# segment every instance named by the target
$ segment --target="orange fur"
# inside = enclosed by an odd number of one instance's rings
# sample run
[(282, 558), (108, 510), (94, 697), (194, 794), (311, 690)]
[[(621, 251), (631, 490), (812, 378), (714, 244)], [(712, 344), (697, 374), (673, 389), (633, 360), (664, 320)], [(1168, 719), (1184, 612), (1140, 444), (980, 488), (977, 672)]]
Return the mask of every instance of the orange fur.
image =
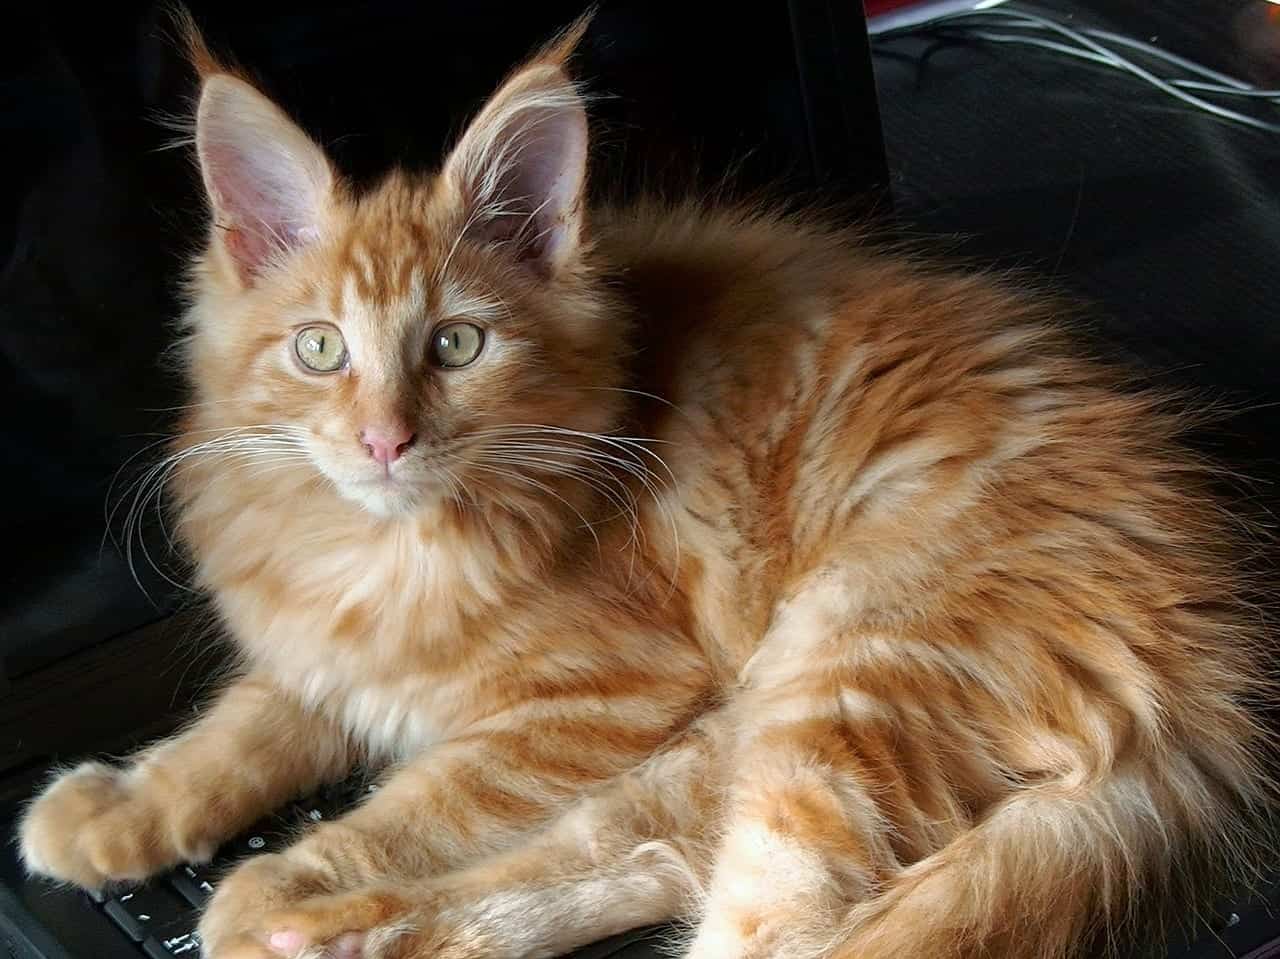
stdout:
[[(199, 856), (279, 801), (362, 761), (394, 767), (364, 806), (307, 834), (286, 853), (249, 862), (223, 883), (201, 926), (211, 959), (269, 956), (273, 932), (377, 959), (549, 955), (634, 925), (682, 916), (696, 924), (690, 957), (1059, 957), (1124, 924), (1143, 899), (1165, 897), (1190, 862), (1211, 876), (1250, 858), (1240, 839), (1271, 810), (1262, 731), (1246, 707), (1263, 692), (1243, 588), (1219, 511), (1177, 443), (1178, 418), (1071, 352), (1043, 303), (986, 277), (954, 275), (881, 254), (810, 218), (695, 204), (587, 208), (582, 201), (583, 103), (565, 67), (580, 26), (511, 76), (436, 175), (394, 173), (365, 196), (347, 190), (315, 147), (239, 75), (225, 74), (195, 41), (205, 91), (197, 134), (216, 225), (195, 267), (183, 348), (194, 396), (171, 462), (180, 532), (244, 662), (243, 674), (189, 731), (140, 755), (126, 771), (87, 766), (58, 781), (25, 818), (22, 849), (32, 869), (89, 886)], [(291, 358), (295, 330), (321, 321), (342, 332), (351, 364), (333, 375), (310, 375)], [(458, 319), (483, 328), (486, 347), (472, 366), (441, 370), (427, 361), (431, 331)], [(381, 421), (407, 422), (415, 437), (392, 471), (369, 463), (360, 430)], [(279, 147), (266, 155), (237, 133), (237, 116)]]

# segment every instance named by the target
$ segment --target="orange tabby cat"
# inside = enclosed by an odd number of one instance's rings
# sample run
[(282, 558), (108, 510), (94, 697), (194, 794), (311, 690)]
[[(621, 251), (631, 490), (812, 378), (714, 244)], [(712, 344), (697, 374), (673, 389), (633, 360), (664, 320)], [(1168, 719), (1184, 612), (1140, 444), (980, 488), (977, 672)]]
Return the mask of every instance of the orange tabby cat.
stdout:
[(22, 855), (32, 870), (90, 888), (198, 859), (279, 803), (365, 763), (391, 765), (380, 788), (346, 818), (314, 827), (285, 852), (247, 861), (221, 883), (200, 925), (207, 959), (548, 957), (630, 927), (680, 916), (694, 928), (686, 953), (695, 958), (1060, 957), (1128, 922), (1134, 909), (1231, 860), (1271, 796), (1258, 757), (1265, 738), (1245, 709), (1257, 689), (1242, 605), (1216, 510), (1172, 441), (1176, 423), (1152, 399), (1127, 395), (1058, 342), (1042, 306), (990, 279), (932, 271), (878, 255), (820, 223), (747, 209), (657, 204), (591, 209), (583, 199), (589, 135), (582, 97), (565, 70), (578, 28), (509, 77), (434, 175), (395, 173), (363, 196), (345, 187), (320, 149), (245, 79), (195, 46), (202, 83), (194, 138), (213, 214), (208, 246), (195, 265), (184, 350), (195, 398), (172, 460), (181, 533), (243, 659), (238, 677), (186, 731), (117, 767), (89, 762), (57, 778), (21, 824)]

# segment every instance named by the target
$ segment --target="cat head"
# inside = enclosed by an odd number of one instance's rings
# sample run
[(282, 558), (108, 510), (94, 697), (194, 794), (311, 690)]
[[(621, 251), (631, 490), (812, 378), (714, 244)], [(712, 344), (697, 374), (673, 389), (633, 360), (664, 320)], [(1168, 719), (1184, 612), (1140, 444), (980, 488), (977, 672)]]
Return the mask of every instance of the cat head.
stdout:
[(186, 349), (203, 429), (267, 430), (294, 449), (293, 465), (323, 474), (345, 499), (379, 515), (405, 515), (440, 499), (470, 477), (480, 489), (521, 482), (513, 457), (493, 454), (494, 442), (535, 426), (584, 433), (609, 430), (617, 404), (612, 401), (624, 339), (594, 271), (583, 208), (589, 131), (583, 99), (565, 65), (584, 27), (580, 23), (507, 78), (432, 174), (391, 173), (378, 187), (358, 196), (344, 182), (322, 149), (244, 76), (215, 62), (193, 33), (191, 46), (201, 79), (194, 141), (212, 218), (207, 247), (197, 259)]

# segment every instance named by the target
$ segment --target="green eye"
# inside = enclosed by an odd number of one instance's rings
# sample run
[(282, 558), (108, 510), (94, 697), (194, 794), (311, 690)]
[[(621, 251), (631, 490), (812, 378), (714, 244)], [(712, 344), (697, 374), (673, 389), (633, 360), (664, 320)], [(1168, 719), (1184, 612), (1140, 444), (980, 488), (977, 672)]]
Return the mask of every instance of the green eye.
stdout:
[(335, 372), (343, 367), (347, 360), (347, 349), (341, 334), (336, 328), (328, 325), (317, 325), (304, 328), (295, 336), (295, 352), (302, 365), (310, 371), (321, 373)]
[(430, 348), (430, 358), (436, 365), (447, 368), (465, 367), (476, 359), (484, 345), (484, 332), (477, 326), (462, 321), (443, 325), (434, 331)]

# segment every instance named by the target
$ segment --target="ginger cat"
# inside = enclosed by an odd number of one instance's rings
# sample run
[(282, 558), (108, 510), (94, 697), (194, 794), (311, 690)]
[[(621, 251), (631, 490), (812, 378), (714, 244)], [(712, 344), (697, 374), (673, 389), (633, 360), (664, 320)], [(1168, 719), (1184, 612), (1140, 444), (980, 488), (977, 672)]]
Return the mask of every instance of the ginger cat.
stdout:
[(553, 956), (636, 925), (684, 919), (689, 959), (1054, 959), (1128, 923), (1133, 911), (1247, 858), (1248, 828), (1269, 813), (1272, 789), (1260, 762), (1267, 736), (1246, 708), (1263, 689), (1223, 517), (1175, 440), (1179, 422), (1156, 397), (1128, 394), (1059, 339), (1048, 306), (993, 279), (923, 267), (876, 251), (812, 218), (696, 203), (594, 208), (583, 197), (590, 138), (583, 98), (567, 70), (579, 25), (508, 77), (434, 174), (396, 173), (356, 196), (313, 142), (243, 76), (191, 41), (202, 82), (194, 139), (212, 215), (207, 247), (194, 264), (183, 348), (194, 401), (173, 449), (175, 515), (198, 576), (243, 655), (239, 674), (185, 731), (117, 766), (88, 762), (58, 777), (24, 817), (20, 848), (31, 870), (86, 887), (142, 878), (184, 860), (197, 860), (275, 806), (361, 764), (388, 765), (381, 787), (345, 818), (314, 827), (283, 853), (249, 859), (221, 882), (201, 924), (206, 959), (514, 959)]

